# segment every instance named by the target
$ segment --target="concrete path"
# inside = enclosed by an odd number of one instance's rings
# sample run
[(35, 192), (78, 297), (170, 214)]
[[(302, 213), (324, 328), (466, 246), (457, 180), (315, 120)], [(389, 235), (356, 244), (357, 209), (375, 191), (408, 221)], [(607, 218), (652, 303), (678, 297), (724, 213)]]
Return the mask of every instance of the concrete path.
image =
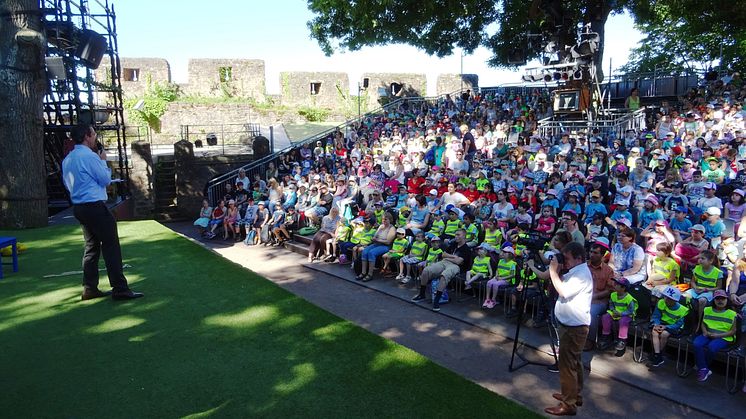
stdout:
[[(203, 242), (194, 240), (218, 254), (259, 274), (301, 297), (372, 332), (415, 350), (437, 363), (496, 393), (517, 401), (542, 414), (543, 408), (556, 404), (550, 395), (559, 388), (558, 374), (549, 373), (544, 367), (529, 365), (512, 373), (508, 371), (513, 343), (511, 339), (516, 326), (501, 317), (486, 315), (479, 309), (467, 308), (476, 304), (457, 303), (444, 306), (442, 313), (433, 313), (428, 306), (410, 303), (411, 289), (401, 289), (401, 296), (378, 289), (383, 281), (372, 281), (368, 287), (344, 278), (349, 275), (349, 269), (336, 265), (318, 264), (308, 265), (304, 257), (284, 249), (249, 246), (218, 241)], [(653, 373), (643, 366), (627, 359), (604, 355), (591, 360), (587, 353), (584, 360), (593, 366), (587, 379), (584, 394), (585, 405), (578, 411), (580, 417), (631, 417), (638, 414), (653, 414), (659, 418), (692, 417), (740, 417), (746, 409), (746, 398), (743, 394), (729, 395), (723, 388), (722, 377), (716, 377), (703, 384), (696, 383), (693, 377), (679, 379), (670, 364)], [(546, 353), (548, 340), (542, 331), (522, 327), (521, 340), (528, 343), (520, 350), (527, 358), (546, 363), (551, 359)], [(197, 236), (190, 223), (171, 223), (166, 226), (190, 238)], [(468, 400), (449, 401), (464, 404), (464, 415), (468, 417)]]

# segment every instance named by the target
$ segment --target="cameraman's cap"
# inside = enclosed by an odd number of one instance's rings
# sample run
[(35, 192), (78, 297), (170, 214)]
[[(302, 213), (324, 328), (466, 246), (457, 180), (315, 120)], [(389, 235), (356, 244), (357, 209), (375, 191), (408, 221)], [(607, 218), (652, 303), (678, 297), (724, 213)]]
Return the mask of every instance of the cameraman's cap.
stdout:
[(664, 296), (677, 302), (680, 300), (681, 296), (681, 292), (675, 287), (669, 285), (664, 289), (662, 293)]
[(610, 249), (610, 244), (608, 239), (604, 237), (600, 237), (598, 238), (597, 238), (594, 244), (601, 246), (608, 250)]

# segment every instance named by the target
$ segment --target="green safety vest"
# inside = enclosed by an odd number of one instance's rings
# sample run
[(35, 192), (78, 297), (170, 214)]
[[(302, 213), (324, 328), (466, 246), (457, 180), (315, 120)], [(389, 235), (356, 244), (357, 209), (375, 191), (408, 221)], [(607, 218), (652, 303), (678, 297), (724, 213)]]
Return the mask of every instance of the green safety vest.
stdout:
[(626, 311), (630, 304), (633, 304), (633, 309), (632, 316), (633, 318), (637, 310), (638, 304), (635, 298), (628, 293), (623, 298), (619, 298), (618, 293), (613, 291), (610, 296), (609, 305), (609, 310), (606, 312), (612, 315), (618, 313), (622, 313)]
[(468, 226), (463, 226), (466, 231), (466, 241), (469, 242), (476, 240), (476, 239), (478, 235), (478, 230), (475, 224), (471, 224)]
[(409, 255), (413, 257), (416, 257), (422, 259), (425, 254), (427, 251), (428, 246), (426, 242), (419, 242), (415, 241), (412, 245)]
[(496, 248), (497, 248), (502, 240), (502, 232), (496, 228), (494, 231), (485, 230), (485, 235), (484, 242)]
[(489, 272), (489, 268), (491, 260), (489, 256), (482, 257), (478, 256), (474, 258), (471, 271), (474, 273), (479, 273), (486, 274)]
[(443, 253), (443, 249), (431, 249), (428, 253), (427, 260), (427, 264), (431, 264), (437, 261), (442, 253)]
[(696, 265), (693, 271), (693, 280), (697, 287), (704, 288), (712, 288), (716, 287), (718, 279), (721, 273), (721, 272), (717, 267), (713, 267), (709, 273), (705, 273), (700, 265)]
[(446, 222), (445, 227), (444, 234), (451, 237), (454, 237), (457, 230), (462, 227), (462, 223), (461, 221), (457, 219), (458, 220), (450, 220)]
[[(717, 332), (726, 332), (730, 330), (735, 321), (737, 314), (735, 311), (728, 309), (722, 312), (715, 312), (712, 307), (705, 307), (703, 314), (703, 322), (709, 330)], [(723, 339), (729, 342), (733, 342), (735, 337), (735, 336), (724, 337)]]
[(433, 222), (430, 231), (433, 234), (437, 236), (441, 235), (445, 229), (445, 225), (444, 221), (440, 220)]
[(515, 285), (515, 272), (517, 264), (515, 261), (509, 260), (500, 260), (497, 267), (497, 276), (502, 278), (503, 277), (511, 277), (506, 280), (513, 285)]
[(361, 233), (359, 240), (359, 244), (365, 246), (369, 245), (372, 241), (376, 231), (376, 229), (372, 228), (368, 229), (370, 230), (362, 230)]
[(405, 238), (403, 239), (395, 239), (392, 245), (391, 252), (400, 254), (404, 252), (406, 248), (409, 243), (407, 239)]
[(347, 241), (350, 232), (350, 228), (347, 226), (341, 226), (337, 228), (336, 233), (336, 237), (338, 241)]
[(408, 217), (402, 216), (402, 215), (400, 212), (398, 219), (398, 225), (399, 227), (403, 227), (406, 224), (407, 220)]
[(356, 228), (353, 232), (351, 237), (350, 238), (350, 242), (354, 244), (358, 244), (362, 241), (361, 240), (365, 233), (364, 228)]
[(486, 185), (490, 183), (490, 180), (488, 179), (484, 179), (480, 178), (476, 180), (477, 191), (478, 190), (483, 192), (486, 186)]
[(378, 224), (381, 224), (383, 219), (384, 214), (384, 210), (382, 209), (380, 210), (374, 210), (374, 214), (376, 218)]
[(678, 308), (674, 310), (666, 304), (664, 299), (660, 299), (657, 304), (657, 307), (661, 314), (661, 322), (665, 325), (672, 325), (676, 323), (687, 315), (690, 310), (682, 304), (678, 304)]

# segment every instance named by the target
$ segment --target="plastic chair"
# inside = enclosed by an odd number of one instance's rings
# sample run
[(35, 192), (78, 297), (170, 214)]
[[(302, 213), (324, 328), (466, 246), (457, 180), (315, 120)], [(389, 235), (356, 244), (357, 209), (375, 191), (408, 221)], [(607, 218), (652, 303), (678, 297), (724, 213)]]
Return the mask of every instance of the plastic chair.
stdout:
[[(12, 266), (13, 272), (18, 272), (18, 262), (17, 239), (14, 237), (0, 237), (0, 249), (10, 246), (12, 252), (11, 256), (12, 260)], [(4, 278), (3, 277), (3, 271), (2, 267), (3, 263), (2, 260), (2, 256), (0, 253), (0, 279)], [(11, 264), (10, 262), (6, 264)]]

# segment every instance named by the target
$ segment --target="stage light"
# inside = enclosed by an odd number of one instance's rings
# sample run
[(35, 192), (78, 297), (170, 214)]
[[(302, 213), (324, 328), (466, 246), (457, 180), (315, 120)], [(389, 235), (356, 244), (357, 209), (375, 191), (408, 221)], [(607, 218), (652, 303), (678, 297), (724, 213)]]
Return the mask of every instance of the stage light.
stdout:
[(558, 81), (562, 79), (562, 74), (559, 72), (555, 72), (552, 74), (553, 80)]
[(583, 74), (581, 69), (575, 69), (575, 70), (572, 75), (572, 79), (574, 80), (578, 80), (582, 79)]
[(546, 82), (551, 82), (552, 80), (552, 74), (548, 73), (546, 73), (543, 77), (543, 81)]

